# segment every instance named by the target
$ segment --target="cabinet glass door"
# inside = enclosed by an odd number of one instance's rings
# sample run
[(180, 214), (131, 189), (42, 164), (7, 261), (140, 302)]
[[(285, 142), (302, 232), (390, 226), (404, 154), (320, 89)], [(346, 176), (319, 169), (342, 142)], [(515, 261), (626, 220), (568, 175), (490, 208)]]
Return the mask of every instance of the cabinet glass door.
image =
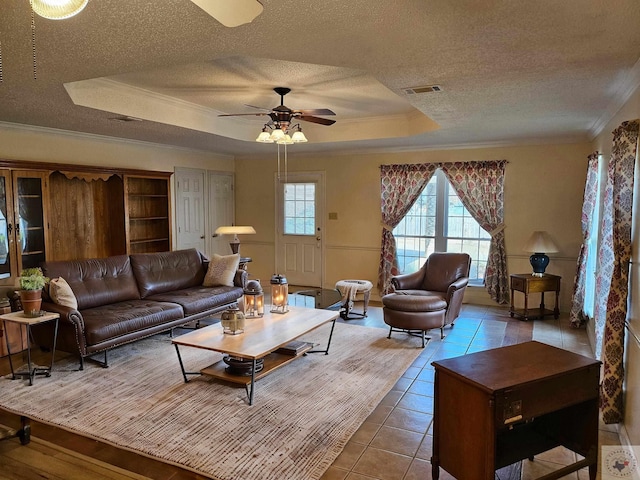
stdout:
[(20, 259), (20, 269), (38, 267), (45, 259), (45, 230), (43, 200), (43, 179), (38, 177), (31, 177), (15, 176), (15, 183), (17, 187), (16, 212), (18, 219), (16, 223), (16, 237)]
[(11, 180), (7, 171), (0, 171), (0, 279), (6, 279), (12, 277), (12, 263), (13, 257), (11, 254), (11, 244), (13, 225), (12, 217), (11, 184)]

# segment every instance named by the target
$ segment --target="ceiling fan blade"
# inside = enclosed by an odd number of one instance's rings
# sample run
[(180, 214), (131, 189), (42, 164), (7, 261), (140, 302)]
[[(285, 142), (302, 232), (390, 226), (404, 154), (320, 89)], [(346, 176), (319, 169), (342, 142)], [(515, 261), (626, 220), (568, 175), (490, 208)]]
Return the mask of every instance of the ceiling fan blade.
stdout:
[(195, 4), (222, 24), (227, 27), (235, 27), (253, 21), (263, 10), (262, 4), (257, 0), (190, 0)]
[(299, 113), (303, 115), (337, 115), (332, 110), (328, 109), (311, 109), (307, 110), (296, 110), (295, 113)]
[(246, 106), (252, 108), (263, 110), (267, 112), (271, 112), (272, 109), (263, 107), (256, 106), (248, 104), (243, 104)]
[(219, 114), (218, 117), (237, 116), (262, 116), (269, 115), (269, 112), (265, 112), (263, 113), (246, 113), (226, 114)]
[(327, 119), (319, 117), (312, 116), (306, 115), (300, 115), (300, 116), (295, 117), (300, 119), (301, 120), (313, 123), (329, 126), (335, 123), (335, 120)]

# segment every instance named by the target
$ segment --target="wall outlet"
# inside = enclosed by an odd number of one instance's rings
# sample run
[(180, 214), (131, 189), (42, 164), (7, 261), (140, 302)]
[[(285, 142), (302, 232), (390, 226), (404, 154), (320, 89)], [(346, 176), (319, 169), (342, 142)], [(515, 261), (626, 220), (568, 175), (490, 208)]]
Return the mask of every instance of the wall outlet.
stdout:
[(337, 220), (338, 218), (338, 213), (336, 212), (329, 212), (328, 216), (329, 218), (329, 220)]

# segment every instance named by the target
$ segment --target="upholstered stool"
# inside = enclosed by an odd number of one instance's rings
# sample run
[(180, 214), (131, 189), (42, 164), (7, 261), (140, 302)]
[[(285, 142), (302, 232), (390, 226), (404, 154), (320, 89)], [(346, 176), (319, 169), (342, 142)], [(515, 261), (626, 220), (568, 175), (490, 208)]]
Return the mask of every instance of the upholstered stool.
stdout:
[(425, 331), (435, 328), (441, 328), (441, 338), (445, 338), (443, 332), (447, 302), (439, 296), (431, 295), (408, 295), (396, 293), (391, 293), (382, 297), (384, 322), (390, 326), (389, 339), (392, 332), (404, 331), (411, 335), (421, 334), (423, 348), (425, 344), (425, 339), (431, 339), (425, 336)]
[[(336, 283), (335, 288), (342, 294), (342, 305), (340, 315), (344, 320), (355, 318), (349, 316), (350, 314), (359, 316), (363, 318), (367, 316), (367, 310), (371, 291), (373, 286), (371, 282), (366, 280), (341, 280)], [(359, 301), (363, 302), (363, 313), (353, 312), (352, 310), (355, 302), (359, 302)], [(356, 298), (358, 294), (362, 294), (363, 298), (359, 300)]]

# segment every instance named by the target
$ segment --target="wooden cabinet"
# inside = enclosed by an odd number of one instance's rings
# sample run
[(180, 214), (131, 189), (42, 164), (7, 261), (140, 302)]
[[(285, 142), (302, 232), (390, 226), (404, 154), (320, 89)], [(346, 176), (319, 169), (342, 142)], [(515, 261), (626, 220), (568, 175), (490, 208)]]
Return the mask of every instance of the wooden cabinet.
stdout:
[(38, 267), (45, 259), (50, 239), (48, 217), (48, 202), (49, 196), (48, 173), (43, 171), (19, 170), (0, 170), (0, 279), (4, 283), (13, 283), (24, 268)]
[(545, 479), (558, 478), (585, 467), (589, 467), (589, 478), (595, 480), (598, 455), (598, 406), (600, 362), (581, 355), (538, 342), (526, 342), (433, 362), (435, 368), (432, 479), (438, 480), (441, 467), (459, 480), (494, 480), (496, 470), (562, 445), (580, 455), (583, 459), (549, 474)]
[(0, 285), (17, 287), (17, 278), (23, 268), (38, 266), (44, 261), (96, 258), (122, 254), (167, 251), (172, 249), (171, 195), (170, 186), (171, 172), (157, 172), (128, 169), (117, 169), (86, 166), (0, 160)]
[(126, 225), (128, 253), (146, 253), (166, 251), (171, 250), (171, 230), (169, 184), (169, 178), (142, 176), (133, 176), (127, 175), (125, 179), (126, 192), (125, 201)]

